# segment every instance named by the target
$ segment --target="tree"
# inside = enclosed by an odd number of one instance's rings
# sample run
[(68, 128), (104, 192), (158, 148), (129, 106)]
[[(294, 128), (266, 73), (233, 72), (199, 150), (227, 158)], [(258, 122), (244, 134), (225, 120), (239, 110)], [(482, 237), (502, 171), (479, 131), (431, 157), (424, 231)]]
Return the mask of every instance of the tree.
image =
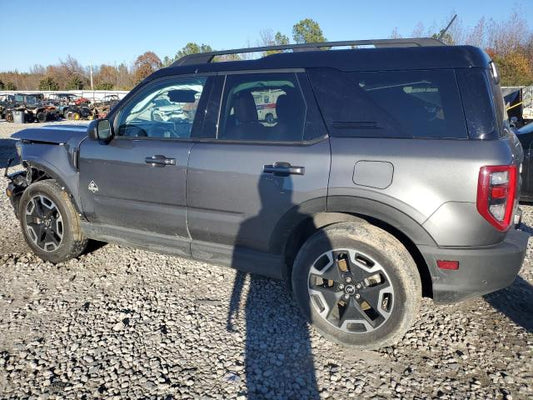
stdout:
[(500, 75), (501, 85), (504, 86), (516, 86), (529, 85), (533, 84), (533, 72), (530, 61), (522, 52), (517, 50), (505, 55), (501, 55), (490, 52), (493, 60), (496, 64)]
[(397, 39), (402, 38), (402, 36), (399, 32), (397, 27), (394, 27), (392, 31), (390, 36), (388, 37), (391, 39)]
[(82, 90), (84, 87), (84, 81), (78, 75), (74, 75), (67, 83), (66, 88), (68, 90)]
[(138, 56), (134, 64), (134, 78), (136, 83), (141, 81), (150, 75), (154, 72), (162, 67), (162, 63), (159, 57), (152, 51), (148, 51), (141, 55)]
[(168, 67), (174, 60), (168, 56), (165, 56), (163, 60), (162, 61), (163, 67)]
[(113, 88), (113, 84), (108, 82), (104, 82), (96, 85), (95, 88), (97, 90), (112, 90)]
[(198, 45), (199, 44), (193, 42), (189, 42), (180, 50), (176, 53), (175, 60), (177, 60), (187, 55), (213, 51), (213, 49), (208, 45), (204, 44)]
[(130, 90), (133, 86), (134, 82), (133, 79), (134, 79), (127, 66), (123, 63), (117, 67), (117, 75), (115, 87), (116, 89), (125, 90)]
[(0, 80), (0, 90), (4, 90), (5, 86), (5, 83), (4, 85), (3, 81)]
[(8, 90), (17, 90), (17, 86), (12, 82), (8, 81), (5, 86), (5, 89)]
[(102, 64), (96, 71), (94, 75), (94, 84), (96, 89), (101, 90), (111, 90), (117, 82), (117, 78), (118, 72), (116, 67), (110, 65)]
[(437, 33), (432, 35), (432, 38), (437, 39), (441, 38), (440, 39), (441, 41), (448, 45), (455, 45), (456, 43), (454, 39), (451, 34), (447, 32), (442, 35), (442, 37), (440, 37), (444, 30), (440, 30), (438, 34)]
[(59, 90), (59, 84), (51, 77), (45, 77), (39, 81), (39, 90)]
[(285, 35), (278, 31), (275, 35), (274, 37), (274, 41), (276, 45), (285, 45), (289, 44), (289, 40), (288, 36)]
[(293, 38), (296, 43), (310, 43), (325, 42), (326, 40), (320, 27), (317, 22), (309, 18), (300, 21), (293, 26)]

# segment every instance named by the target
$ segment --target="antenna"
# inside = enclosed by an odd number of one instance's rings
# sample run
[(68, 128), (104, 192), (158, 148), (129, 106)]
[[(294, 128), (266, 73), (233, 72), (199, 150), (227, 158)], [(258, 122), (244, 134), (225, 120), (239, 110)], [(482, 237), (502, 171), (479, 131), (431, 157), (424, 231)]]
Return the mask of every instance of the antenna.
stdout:
[(457, 14), (454, 14), (453, 18), (451, 20), (448, 24), (445, 29), (441, 30), (437, 38), (438, 40), (442, 40), (442, 39), (446, 33), (457, 17)]

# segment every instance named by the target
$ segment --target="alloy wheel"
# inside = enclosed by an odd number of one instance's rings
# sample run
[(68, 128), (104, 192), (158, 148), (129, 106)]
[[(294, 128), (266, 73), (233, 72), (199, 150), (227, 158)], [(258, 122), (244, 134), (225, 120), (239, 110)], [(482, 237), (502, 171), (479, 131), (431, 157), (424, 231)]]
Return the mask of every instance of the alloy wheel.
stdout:
[(336, 328), (348, 333), (367, 333), (376, 330), (388, 320), (392, 313), (394, 306), (394, 289), (387, 273), (381, 264), (371, 257), (354, 249), (336, 249), (325, 252), (318, 257), (310, 268), (308, 278), (308, 289), (311, 305), (319, 315)]

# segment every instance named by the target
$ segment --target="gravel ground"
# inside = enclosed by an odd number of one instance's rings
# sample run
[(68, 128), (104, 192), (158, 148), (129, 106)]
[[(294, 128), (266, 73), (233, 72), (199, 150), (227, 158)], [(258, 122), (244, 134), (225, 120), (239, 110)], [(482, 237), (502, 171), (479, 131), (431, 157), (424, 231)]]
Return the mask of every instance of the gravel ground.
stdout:
[[(425, 298), (418, 321), (398, 345), (378, 351), (360, 351), (346, 350), (323, 339), (305, 324), (283, 284), (272, 280), (241, 274), (227, 268), (111, 245), (102, 246), (76, 260), (56, 265), (40, 261), (28, 251), (6, 196), (0, 195), (0, 223), (3, 239), (0, 244), (0, 398), (235, 398), (240, 399), (277, 398), (281, 399), (334, 398), (435, 398), (522, 399), (533, 398), (533, 240), (520, 275), (512, 286), (495, 294), (453, 305), (437, 306)], [(6, 138), (18, 126), (0, 122), (0, 138)], [(533, 227), (533, 206), (524, 206), (524, 223)], [(11, 143), (0, 141), (0, 158), (13, 151)], [(0, 187), (5, 187), (7, 180), (0, 177)]]

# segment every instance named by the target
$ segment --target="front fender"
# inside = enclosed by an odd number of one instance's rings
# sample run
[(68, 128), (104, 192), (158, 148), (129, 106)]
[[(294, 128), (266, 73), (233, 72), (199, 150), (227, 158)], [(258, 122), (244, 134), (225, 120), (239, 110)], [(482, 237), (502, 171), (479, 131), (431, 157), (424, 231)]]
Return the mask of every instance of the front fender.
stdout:
[(64, 145), (56, 145), (36, 143), (27, 143), (22, 145), (22, 156), (23, 164), (28, 168), (32, 168), (42, 171), (51, 178), (55, 179), (60, 186), (71, 195), (74, 204), (78, 212), (82, 210), (79, 198), (79, 174), (72, 164), (71, 157)]

